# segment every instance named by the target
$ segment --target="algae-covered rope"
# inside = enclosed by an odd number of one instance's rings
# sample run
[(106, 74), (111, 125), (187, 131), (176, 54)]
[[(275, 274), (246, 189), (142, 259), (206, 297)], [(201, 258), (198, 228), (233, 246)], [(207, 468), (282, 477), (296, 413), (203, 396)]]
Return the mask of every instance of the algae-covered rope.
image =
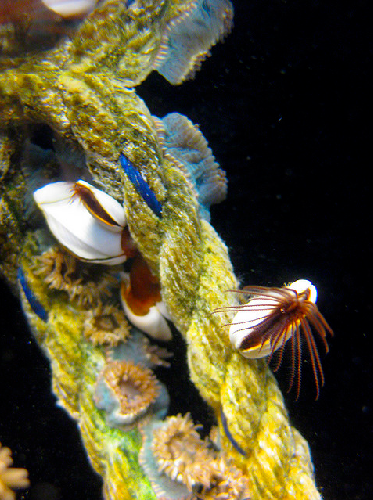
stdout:
[[(313, 479), (313, 470), (307, 444), (297, 431), (291, 426), (281, 393), (273, 376), (265, 361), (247, 360), (232, 348), (224, 325), (230, 318), (210, 314), (215, 308), (227, 305), (227, 289), (237, 288), (237, 280), (233, 273), (226, 247), (209, 223), (199, 219), (195, 196), (183, 173), (168, 161), (161, 161), (159, 177), (163, 179), (166, 196), (159, 224), (154, 226), (154, 214), (150, 213), (146, 204), (132, 187), (128, 188), (129, 180), (125, 178), (124, 192), (127, 206), (138, 206), (136, 211), (128, 210), (129, 225), (132, 229), (132, 235), (140, 247), (148, 247), (145, 234), (136, 230), (139, 217), (143, 222), (148, 218), (153, 230), (158, 231), (153, 240), (161, 241), (156, 267), (159, 271), (163, 299), (166, 303), (175, 324), (182, 333), (187, 344), (188, 359), (191, 378), (203, 397), (213, 408), (220, 427), (222, 448), (245, 472), (250, 479), (253, 499), (293, 499), (320, 498)], [(151, 174), (144, 168), (144, 174), (148, 179)]]

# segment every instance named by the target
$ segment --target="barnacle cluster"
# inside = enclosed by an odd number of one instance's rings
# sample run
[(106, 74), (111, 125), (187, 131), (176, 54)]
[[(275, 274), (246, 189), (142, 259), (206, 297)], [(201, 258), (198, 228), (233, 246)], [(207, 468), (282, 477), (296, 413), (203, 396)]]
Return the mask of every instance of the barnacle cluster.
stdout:
[[(134, 89), (155, 69), (174, 85), (193, 75), (211, 46), (230, 30), (233, 10), (229, 0), (102, 0), (69, 31), (30, 53), (20, 53), (13, 20), (7, 20), (1, 34), (0, 87), (1, 124), (0, 137), (1, 222), (0, 229), (1, 272), (18, 293), (37, 341), (52, 363), (52, 386), (61, 406), (76, 420), (92, 467), (104, 478), (104, 499), (225, 499), (280, 500), (320, 498), (313, 479), (313, 469), (307, 444), (291, 425), (277, 384), (265, 360), (248, 360), (231, 344), (225, 325), (232, 320), (230, 307), (238, 307), (237, 295), (227, 295), (225, 290), (239, 287), (225, 246), (209, 222), (209, 206), (225, 198), (227, 181), (197, 126), (176, 112), (161, 118), (153, 117)], [(167, 417), (170, 399), (166, 385), (157, 380), (152, 370), (158, 365), (167, 365), (170, 355), (164, 347), (154, 346), (141, 330), (158, 339), (168, 340), (176, 327), (186, 341), (190, 378), (214, 414), (219, 436), (214, 441), (201, 438), (189, 417)], [(47, 151), (36, 144), (44, 132), (50, 141)], [(131, 327), (117, 309), (120, 300)], [(34, 199), (44, 216), (37, 211)]]

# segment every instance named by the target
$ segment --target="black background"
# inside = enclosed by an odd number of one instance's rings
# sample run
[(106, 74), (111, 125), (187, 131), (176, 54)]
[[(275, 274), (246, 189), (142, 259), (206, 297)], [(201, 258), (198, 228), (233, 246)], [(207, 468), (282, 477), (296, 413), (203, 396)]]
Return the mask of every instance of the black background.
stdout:
[[(235, 28), (223, 44), (216, 45), (193, 81), (174, 88), (155, 72), (138, 90), (152, 112), (159, 116), (174, 111), (183, 113), (199, 125), (229, 179), (228, 200), (212, 209), (212, 223), (229, 247), (233, 263), (242, 283), (275, 286), (300, 278), (310, 279), (319, 290), (318, 305), (335, 332), (328, 355), (322, 357), (326, 383), (317, 402), (311, 370), (306, 366), (303, 371), (301, 395), (297, 402), (293, 392), (285, 396), (292, 421), (310, 443), (315, 465), (317, 482), (326, 500), (368, 500), (373, 498), (371, 475), (373, 461), (371, 301), (370, 281), (371, 269), (371, 176), (370, 124), (371, 80), (368, 76), (372, 55), (368, 2), (251, 0), (235, 0)], [(37, 499), (100, 499), (100, 481), (87, 464), (74, 423), (55, 404), (50, 388), (48, 364), (33, 341), (16, 299), (11, 297), (4, 286), (1, 290), (1, 333), (0, 370), (1, 400), (0, 441), (13, 449), (16, 465), (29, 468), (33, 486), (23, 497)], [(190, 387), (185, 376), (173, 389), (171, 413), (192, 411), (194, 419), (209, 422), (209, 414)], [(184, 353), (177, 337), (173, 343), (175, 358), (169, 371), (161, 370), (160, 377), (179, 381)], [(287, 387), (287, 371), (283, 368), (277, 377), (283, 390)]]

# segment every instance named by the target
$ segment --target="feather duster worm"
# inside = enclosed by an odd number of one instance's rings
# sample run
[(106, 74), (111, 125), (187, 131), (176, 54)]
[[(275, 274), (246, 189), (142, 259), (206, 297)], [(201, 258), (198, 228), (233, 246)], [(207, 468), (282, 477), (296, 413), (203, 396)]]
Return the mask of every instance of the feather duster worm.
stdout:
[(334, 335), (332, 330), (316, 306), (317, 292), (315, 286), (307, 280), (302, 279), (281, 288), (275, 288), (260, 286), (248, 286), (241, 290), (232, 290), (236, 293), (243, 294), (249, 298), (248, 302), (239, 306), (217, 309), (216, 312), (228, 310), (237, 310), (237, 314), (229, 325), (229, 335), (231, 343), (247, 358), (258, 358), (269, 356), (270, 362), (274, 353), (278, 350), (278, 357), (273, 371), (278, 371), (282, 361), (284, 350), (288, 340), (290, 341), (291, 351), (291, 372), (288, 391), (292, 388), (295, 377), (297, 381), (296, 396), (298, 400), (300, 389), (302, 345), (301, 339), (305, 339), (310, 358), (316, 386), (316, 399), (318, 399), (320, 387), (324, 385), (324, 377), (321, 363), (313, 331), (321, 338), (327, 353), (329, 348), (326, 338), (327, 334)]

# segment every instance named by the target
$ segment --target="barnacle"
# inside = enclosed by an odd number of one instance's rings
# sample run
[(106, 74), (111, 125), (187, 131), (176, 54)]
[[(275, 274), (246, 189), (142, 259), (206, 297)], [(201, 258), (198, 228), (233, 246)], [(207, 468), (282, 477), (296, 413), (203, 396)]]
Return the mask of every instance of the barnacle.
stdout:
[(70, 18), (79, 17), (88, 13), (93, 8), (95, 4), (98, 0), (42, 0), (43, 4), (47, 7), (55, 12), (65, 18)]
[(291, 375), (289, 385), (289, 391), (293, 384), (295, 375), (297, 379), (297, 398), (299, 397), (300, 387), (301, 357), (301, 339), (305, 338), (310, 358), (316, 386), (316, 400), (319, 395), (319, 387), (324, 385), (324, 377), (322, 367), (312, 329), (316, 332), (321, 339), (328, 353), (329, 348), (326, 338), (327, 333), (333, 336), (333, 332), (315, 304), (317, 297), (316, 288), (307, 280), (299, 280), (282, 288), (259, 287), (249, 286), (237, 292), (249, 297), (248, 302), (236, 307), (226, 308), (238, 311), (230, 324), (229, 335), (232, 343), (246, 358), (258, 358), (268, 356), (270, 361), (274, 353), (278, 350), (278, 358), (273, 371), (277, 371), (281, 364), (286, 343), (289, 341), (291, 345)]
[(161, 298), (161, 290), (159, 280), (152, 272), (147, 263), (141, 254), (137, 254), (132, 264), (129, 275), (125, 273), (121, 274), (122, 278), (121, 283), (121, 298), (123, 307), (126, 314), (130, 321), (137, 327), (151, 336), (160, 340), (170, 340), (172, 335), (169, 327), (166, 318), (171, 319)]
[(29, 486), (28, 474), (26, 469), (18, 468), (12, 468), (13, 461), (11, 457), (11, 450), (8, 448), (3, 448), (0, 442), (0, 500), (15, 500), (15, 493), (12, 489), (25, 488)]
[(135, 248), (130, 239), (123, 208), (115, 199), (98, 189), (83, 181), (74, 182), (62, 182), (50, 183), (35, 191), (33, 195), (35, 200), (45, 217), (48, 225), (52, 233), (60, 242), (64, 246), (79, 258), (93, 263), (116, 264), (123, 263), (128, 257), (132, 257), (136, 252)]

